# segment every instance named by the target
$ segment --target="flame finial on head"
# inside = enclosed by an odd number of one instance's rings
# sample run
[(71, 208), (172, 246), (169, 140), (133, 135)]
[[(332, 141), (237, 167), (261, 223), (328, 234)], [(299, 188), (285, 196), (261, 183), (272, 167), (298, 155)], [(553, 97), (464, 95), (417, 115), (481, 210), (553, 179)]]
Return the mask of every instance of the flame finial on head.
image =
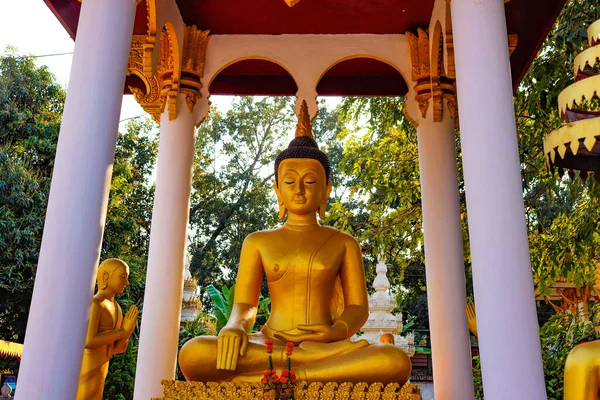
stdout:
[(314, 134), (313, 134), (311, 121), (306, 100), (303, 100), (301, 105), (300, 112), (298, 116), (298, 121), (296, 129), (295, 137), (308, 137), (314, 139)]
[(311, 120), (306, 101), (302, 101), (301, 108), (298, 117), (298, 122), (294, 139), (289, 143), (288, 148), (281, 152), (277, 157), (275, 161), (274, 175), (278, 186), (278, 169), (281, 162), (286, 159), (294, 159), (306, 158), (313, 159), (320, 162), (325, 171), (327, 181), (330, 180), (331, 171), (330, 162), (328, 156), (320, 150), (315, 140), (312, 128)]

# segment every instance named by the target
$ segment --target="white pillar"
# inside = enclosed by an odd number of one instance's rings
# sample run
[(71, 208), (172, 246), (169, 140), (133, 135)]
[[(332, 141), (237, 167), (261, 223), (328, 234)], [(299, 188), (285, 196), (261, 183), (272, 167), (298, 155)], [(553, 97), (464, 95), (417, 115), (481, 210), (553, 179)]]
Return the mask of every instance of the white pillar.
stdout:
[(432, 118), (419, 120), (418, 135), (420, 175), (422, 198), (423, 226), (429, 321), (431, 336), (434, 390), (436, 400), (472, 400), (474, 396), (470, 342), (465, 311), (466, 301), (466, 288), (462, 232), (460, 214), (454, 127), (455, 121), (447, 117), (448, 113), (447, 107), (444, 111), (445, 119), (441, 122), (433, 122)]
[(173, 380), (175, 376), (183, 288), (184, 264), (186, 252), (195, 139), (195, 127), (196, 117), (188, 111), (184, 95), (180, 94), (178, 98), (178, 114), (175, 120), (169, 122), (167, 110), (161, 116), (161, 122), (155, 197), (153, 210), (146, 282), (136, 374), (134, 400), (146, 400), (163, 396), (161, 380)]
[(136, 4), (136, 0), (84, 0), (81, 9), (68, 92), (62, 120), (41, 248), (26, 334), (23, 358), (18, 379), (17, 400), (55, 399), (74, 399), (76, 395), (92, 296), (95, 273), (99, 259), (121, 105)]
[(475, 299), (485, 400), (524, 399), (533, 400), (546, 399), (541, 353), (524, 210), (507, 40), (504, 0), (452, 0), (451, 4), (463, 164), (468, 216)]

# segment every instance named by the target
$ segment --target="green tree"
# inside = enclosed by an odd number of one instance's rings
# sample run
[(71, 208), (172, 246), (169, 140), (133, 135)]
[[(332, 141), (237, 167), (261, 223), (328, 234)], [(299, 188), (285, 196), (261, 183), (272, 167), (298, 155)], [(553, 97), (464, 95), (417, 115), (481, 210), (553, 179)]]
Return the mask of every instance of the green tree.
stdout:
[(34, 58), (19, 56), (15, 48), (7, 48), (7, 52), (0, 59), (0, 145), (5, 146), (28, 162), (28, 167), (38, 172), (44, 177), (50, 177), (54, 161), (57, 140), (65, 97), (65, 90), (55, 82), (55, 78), (48, 70), (46, 66), (36, 67)]
[(543, 136), (562, 124), (557, 111), (557, 99), (560, 92), (573, 82), (573, 60), (587, 45), (587, 26), (600, 17), (600, 6), (595, 2), (573, 1), (567, 3), (518, 90), (515, 97), (515, 105), (528, 229), (534, 279), (543, 293), (560, 277), (573, 280), (578, 285), (593, 278), (599, 242), (598, 186), (591, 179), (585, 184), (578, 179), (559, 178), (546, 169), (542, 143)]
[(22, 342), (24, 337), (44, 222), (46, 205), (65, 93), (45, 67), (36, 67), (34, 59), (18, 55), (15, 49), (9, 48), (0, 59), (0, 305), (0, 339)]
[[(564, 368), (566, 359), (571, 350), (577, 345), (583, 342), (587, 342), (597, 340), (600, 338), (593, 325), (590, 321), (585, 321), (581, 318), (576, 318), (572, 315), (564, 314), (556, 314), (549, 319), (540, 330), (545, 379), (547, 395), (549, 400), (563, 400), (564, 378)], [(598, 306), (589, 307), (589, 316), (591, 321), (597, 321), (598, 311)]]
[(203, 123), (198, 132), (190, 218), (192, 236), (191, 245), (191, 269), (198, 277), (201, 288), (205, 288), (210, 284), (220, 287), (233, 285), (235, 279), (241, 246), (246, 236), (253, 232), (274, 227), (277, 222), (277, 208), (272, 186), (274, 180), (273, 163), (276, 155), (287, 143), (286, 137), (293, 132), (295, 120), (292, 99), (286, 97), (257, 99), (243, 97), (235, 100), (230, 110), (224, 114), (215, 112)]
[(11, 341), (23, 343), (32, 292), (44, 221), (49, 181), (28, 170), (24, 162), (9, 150), (0, 149), (0, 305), (0, 338)]
[[(556, 107), (558, 94), (573, 81), (572, 72), (574, 57), (587, 46), (587, 26), (600, 17), (600, 6), (594, 2), (569, 1), (515, 94), (515, 105), (525, 205), (534, 279), (543, 294), (557, 278), (565, 277), (579, 284), (592, 279), (598, 255), (595, 249), (600, 245), (598, 205), (599, 188), (590, 180), (584, 184), (576, 180), (558, 179), (545, 168), (542, 140), (545, 135), (561, 124)], [(404, 309), (418, 302), (424, 305), (423, 279), (424, 275), (422, 249), (419, 173), (415, 130), (403, 116), (403, 98), (346, 98), (340, 109), (342, 123), (363, 123), (352, 130), (364, 129), (364, 134), (349, 133), (344, 149), (344, 158), (341, 168), (343, 173), (357, 176), (357, 180), (351, 180), (350, 196), (333, 204), (331, 219), (333, 224), (350, 231), (367, 244), (366, 249), (372, 256), (383, 250), (392, 266), (391, 281), (393, 285), (401, 283), (407, 290), (398, 292), (399, 303)], [(468, 292), (471, 293), (470, 264), (461, 163), (459, 158), (458, 167)], [(407, 269), (417, 275), (414, 280), (403, 279)], [(460, 158), (460, 142), (457, 140), (457, 153)], [(592, 102), (587, 106), (594, 107), (597, 103)]]

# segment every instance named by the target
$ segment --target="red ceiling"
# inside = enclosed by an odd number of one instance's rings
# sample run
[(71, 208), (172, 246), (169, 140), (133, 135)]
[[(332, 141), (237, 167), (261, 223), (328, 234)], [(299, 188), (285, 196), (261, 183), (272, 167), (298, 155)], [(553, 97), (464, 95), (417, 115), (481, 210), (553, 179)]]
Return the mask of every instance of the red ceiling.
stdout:
[[(353, 34), (362, 33), (379, 34), (402, 33), (428, 27), (434, 0), (302, 0), (290, 9), (283, 0), (176, 0), (186, 24), (209, 30), (215, 34)], [(523, 77), (564, 4), (568, 0), (511, 0), (506, 6), (508, 33), (518, 35), (519, 43), (511, 58), (513, 80), (515, 88)], [(346, 61), (332, 68), (321, 80), (317, 91), (322, 95), (400, 96), (406, 93), (406, 84), (395, 70), (385, 64), (372, 60), (359, 59)], [(212, 83), (210, 93), (218, 94), (294, 95), (296, 91), (295, 83), (282, 69), (267, 62), (255, 60), (248, 60), (225, 69)], [(44, 0), (73, 38), (75, 36), (80, 6), (79, 0)], [(138, 6), (134, 31), (144, 34), (146, 21), (144, 2)]]
[(251, 1), (219, 0), (176, 0), (186, 24), (208, 29), (217, 34), (348, 34), (371, 33), (382, 34), (403, 33), (407, 30), (414, 30), (418, 27), (428, 26), (434, 2), (433, 0), (303, 0), (291, 8), (282, 0), (255, 0)]

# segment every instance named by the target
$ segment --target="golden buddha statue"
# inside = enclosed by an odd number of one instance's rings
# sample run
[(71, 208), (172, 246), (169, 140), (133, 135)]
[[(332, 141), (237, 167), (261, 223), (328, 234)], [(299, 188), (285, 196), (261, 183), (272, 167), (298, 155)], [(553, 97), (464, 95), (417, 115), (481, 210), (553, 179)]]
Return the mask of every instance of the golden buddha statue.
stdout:
[(466, 308), (466, 312), (468, 328), (472, 334), (476, 337), (478, 337), (477, 323), (475, 306), (474, 303), (467, 303)]
[[(600, 340), (580, 344), (573, 348), (567, 357), (565, 364), (564, 381), (564, 400), (597, 400), (600, 387)], [(600, 262), (596, 270), (594, 290), (600, 296)], [(597, 325), (596, 330), (598, 333), (599, 328)]]
[(78, 389), (77, 400), (101, 400), (102, 398), (105, 381), (108, 371), (110, 358), (114, 354), (124, 353), (127, 348), (129, 338), (136, 326), (138, 317), (138, 308), (133, 304), (124, 317), (121, 308), (113, 296), (123, 293), (124, 289), (128, 284), (129, 268), (126, 263), (118, 259), (106, 259), (98, 268), (97, 277), (98, 291), (93, 298)]
[[(388, 344), (370, 344), (365, 340), (354, 342), (349, 340), (364, 324), (369, 314), (365, 274), (360, 247), (354, 238), (333, 228), (319, 225), (317, 214), (323, 219), (331, 188), (330, 167), (328, 156), (319, 150), (313, 136), (306, 103), (303, 102), (294, 141), (276, 158), (274, 187), (279, 203), (279, 219), (288, 218), (281, 228), (253, 233), (246, 238), (242, 247), (233, 308), (228, 322), (217, 337), (197, 337), (184, 344), (179, 356), (180, 369), (189, 381), (260, 381), (267, 364), (264, 339), (273, 339), (273, 363), (275, 368), (284, 368), (287, 341), (296, 343), (292, 365), (299, 380), (327, 382), (375, 382), (404, 384), (410, 376), (411, 366), (409, 357), (398, 347)], [(259, 334), (247, 334), (248, 328), (254, 324), (262, 281), (265, 274), (271, 299), (271, 315)]]

